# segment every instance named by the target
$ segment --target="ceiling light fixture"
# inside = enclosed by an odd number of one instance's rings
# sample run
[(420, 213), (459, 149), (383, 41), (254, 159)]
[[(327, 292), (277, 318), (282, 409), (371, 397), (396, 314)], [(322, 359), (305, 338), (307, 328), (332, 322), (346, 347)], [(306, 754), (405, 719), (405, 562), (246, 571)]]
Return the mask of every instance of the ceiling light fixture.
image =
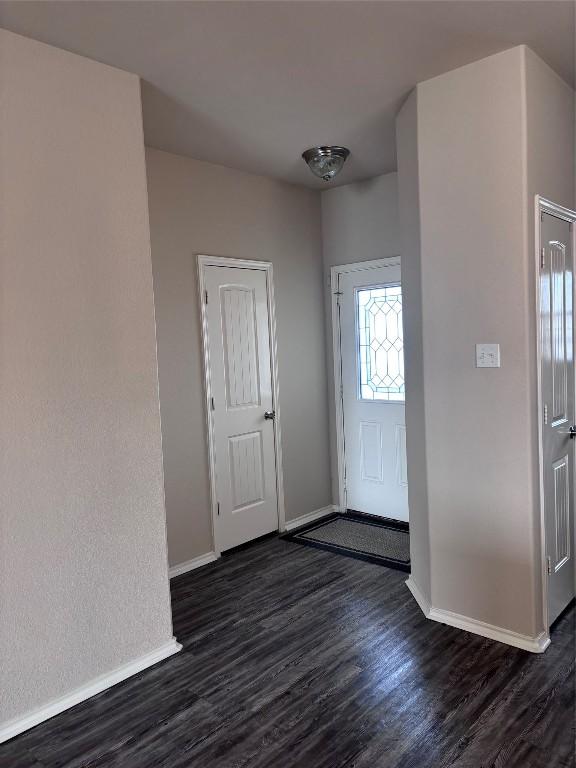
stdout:
[(347, 148), (336, 146), (323, 146), (319, 147), (311, 148), (303, 152), (302, 156), (312, 172), (318, 177), (326, 181), (331, 181), (341, 170), (350, 152)]

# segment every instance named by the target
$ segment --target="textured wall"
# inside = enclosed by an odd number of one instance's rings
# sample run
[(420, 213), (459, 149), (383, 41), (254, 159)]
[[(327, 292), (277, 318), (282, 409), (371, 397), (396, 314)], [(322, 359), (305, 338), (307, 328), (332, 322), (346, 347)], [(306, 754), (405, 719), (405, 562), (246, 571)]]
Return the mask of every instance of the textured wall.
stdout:
[(203, 254), (273, 261), (276, 302), (286, 518), (291, 519), (331, 503), (323, 307), (319, 193), (168, 153), (150, 149), (147, 153), (148, 182), (155, 295), (169, 551), (170, 564), (177, 564), (212, 550), (199, 311), (197, 296), (197, 265), (195, 255)]
[(0, 30), (0, 91), (2, 106), (0, 144), (1, 319), (0, 324), (1, 409), (0, 558), (0, 723), (21, 715), (168, 642), (172, 633), (168, 590), (154, 318), (139, 80), (134, 76)]
[[(532, 637), (542, 632), (537, 479), (535, 329), (533, 230), (535, 191), (568, 199), (573, 190), (572, 98), (570, 90), (558, 82), (552, 87), (552, 72), (522, 45), (420, 84), (398, 120), (401, 199), (412, 208), (402, 212), (404, 240), (412, 238), (415, 285), (420, 282), (423, 342), (421, 388), (423, 394), (422, 425), (408, 424), (408, 448), (419, 440), (425, 451), (425, 472), (416, 478), (408, 454), (411, 501), (415, 482), (429, 521), (430, 595), (431, 605)], [(475, 369), (474, 346), (481, 341), (501, 344), (502, 368)], [(417, 142), (411, 141), (407, 131), (416, 131)]]
[(329, 283), (331, 266), (400, 255), (400, 236), (398, 212), (397, 173), (390, 173), (362, 182), (342, 186), (324, 191), (321, 195), (322, 231), (325, 300), (326, 344), (328, 387), (332, 496), (334, 503), (338, 503), (338, 478), (333, 365), (332, 310), (331, 288)]
[[(431, 561), (431, 598), (434, 606), (529, 635), (535, 634), (534, 547), (531, 526), (534, 504), (531, 479), (532, 459), (529, 443), (531, 414), (530, 372), (528, 354), (528, 260), (524, 245), (523, 133), (522, 55), (519, 47), (459, 69), (417, 86), (418, 147), (425, 422)], [(500, 342), (503, 362), (501, 369), (475, 369), (474, 344), (484, 341)]]

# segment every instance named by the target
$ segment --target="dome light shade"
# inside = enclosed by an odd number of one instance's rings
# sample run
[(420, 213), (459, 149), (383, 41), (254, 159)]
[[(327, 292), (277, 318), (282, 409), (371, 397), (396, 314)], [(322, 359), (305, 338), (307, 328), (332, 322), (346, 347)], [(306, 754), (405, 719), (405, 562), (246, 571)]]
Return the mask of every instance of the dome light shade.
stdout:
[(323, 146), (319, 147), (311, 148), (303, 152), (302, 156), (312, 172), (318, 177), (326, 181), (331, 181), (341, 170), (350, 152), (347, 148), (336, 146)]

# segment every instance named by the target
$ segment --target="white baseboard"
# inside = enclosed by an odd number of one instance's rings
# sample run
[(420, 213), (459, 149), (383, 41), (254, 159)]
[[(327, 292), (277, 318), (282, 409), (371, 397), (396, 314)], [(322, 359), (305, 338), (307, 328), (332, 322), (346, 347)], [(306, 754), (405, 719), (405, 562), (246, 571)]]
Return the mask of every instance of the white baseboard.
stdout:
[(220, 557), (213, 551), (197, 557), (185, 562), (176, 565), (169, 568), (169, 577), (170, 579), (188, 572), (213, 562)]
[(320, 519), (337, 511), (337, 507), (334, 505), (330, 505), (311, 512), (294, 519), (285, 522), (285, 531), (290, 531), (301, 526), (314, 521)]
[(425, 616), (429, 618), (431, 606), (428, 600), (424, 595), (419, 587), (411, 576), (405, 582), (409, 589)]
[(410, 576), (406, 583), (411, 592), (426, 618), (441, 623), (518, 648), (534, 653), (543, 653), (550, 644), (550, 639), (548, 634), (544, 632), (535, 637), (525, 635), (450, 611), (433, 607), (429, 602), (413, 579)]
[(1, 743), (80, 703), (130, 677), (178, 652), (183, 647), (173, 638), (155, 650), (128, 663), (107, 674), (97, 677), (85, 685), (22, 716), (0, 724), (0, 743)]

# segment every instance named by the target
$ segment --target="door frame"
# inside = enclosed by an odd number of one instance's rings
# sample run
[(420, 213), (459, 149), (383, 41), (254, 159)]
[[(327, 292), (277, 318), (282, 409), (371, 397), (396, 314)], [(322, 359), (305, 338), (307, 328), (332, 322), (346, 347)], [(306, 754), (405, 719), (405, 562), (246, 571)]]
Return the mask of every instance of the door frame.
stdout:
[(346, 494), (346, 466), (342, 370), (341, 329), (340, 307), (338, 286), (339, 276), (346, 273), (365, 271), (387, 266), (401, 266), (401, 259), (399, 255), (395, 255), (378, 259), (333, 266), (330, 271), (333, 365), (335, 409), (336, 413), (336, 436), (338, 487), (338, 511), (343, 512), (347, 511)]
[[(538, 441), (538, 473), (540, 520), (540, 533), (542, 596), (543, 620), (545, 633), (549, 638), (548, 583), (548, 579), (545, 507), (543, 446), (542, 360), (541, 337), (541, 298), (540, 283), (541, 261), (541, 214), (548, 214), (571, 223), (573, 259), (576, 259), (576, 212), (569, 209), (539, 195), (535, 195), (535, 240), (534, 244), (535, 268), (535, 284), (536, 290), (535, 297), (536, 339)], [(576, 394), (576, 376), (572, 376), (572, 385)], [(573, 285), (573, 291), (576, 284), (576, 279)]]
[(216, 465), (213, 411), (211, 407), (212, 393), (210, 358), (208, 339), (208, 325), (205, 296), (206, 292), (205, 271), (206, 267), (230, 267), (240, 269), (259, 270), (265, 272), (269, 328), (273, 408), (275, 412), (274, 427), (274, 437), (278, 525), (279, 532), (285, 531), (285, 511), (281, 435), (281, 423), (277, 353), (276, 319), (273, 277), (273, 267), (272, 262), (197, 254), (199, 301), (201, 317), (201, 331), (203, 358), (203, 370), (205, 401), (205, 414), (207, 433), (207, 446), (209, 470), (210, 502), (213, 546), (216, 556), (221, 555), (221, 548), (216, 535), (217, 498), (216, 489)]

